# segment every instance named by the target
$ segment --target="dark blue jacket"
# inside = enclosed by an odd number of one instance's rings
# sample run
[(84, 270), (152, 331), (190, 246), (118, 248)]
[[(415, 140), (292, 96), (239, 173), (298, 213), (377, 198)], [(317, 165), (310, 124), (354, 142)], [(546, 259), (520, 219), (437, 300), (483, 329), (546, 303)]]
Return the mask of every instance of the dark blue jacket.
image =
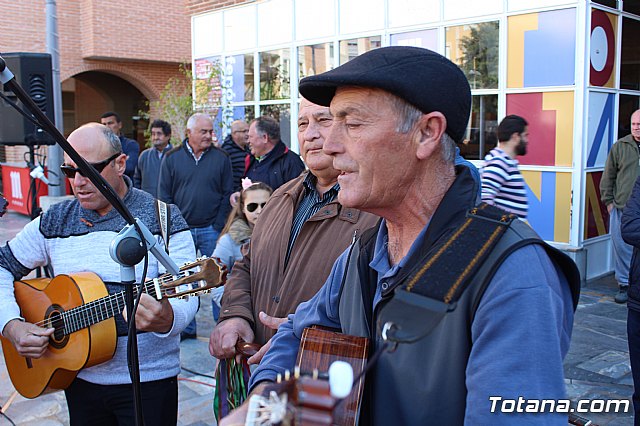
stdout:
[(621, 225), (621, 229), (622, 237), (625, 242), (633, 246), (633, 252), (630, 267), (629, 275), (628, 302), (627, 304), (628, 308), (640, 311), (640, 256), (639, 252), (640, 248), (640, 177), (635, 182), (631, 195), (623, 210)]
[(222, 231), (230, 209), (229, 198), (232, 192), (232, 176), (231, 165), (228, 155), (214, 145), (202, 154), (197, 164), (193, 156), (186, 147), (186, 139), (181, 145), (166, 153), (162, 162), (158, 190), (158, 198), (168, 203), (176, 204), (182, 213), (188, 225), (192, 228), (212, 225), (216, 231)]
[(139, 144), (134, 140), (127, 138), (123, 136), (119, 136), (123, 151), (128, 157), (126, 161), (126, 165), (125, 174), (133, 179), (139, 156), (140, 148)]
[(280, 140), (267, 155), (265, 159), (259, 162), (253, 156), (249, 155), (246, 161), (246, 171), (245, 175), (250, 178), (253, 182), (261, 182), (265, 183), (275, 190), (285, 183), (299, 176), (305, 170), (305, 166), (298, 154), (293, 152)]
[(171, 144), (168, 144), (162, 152), (162, 157), (159, 157), (157, 149), (153, 147), (145, 149), (139, 156), (133, 180), (133, 183), (136, 188), (141, 189), (149, 193), (155, 197), (157, 197), (157, 190), (159, 179), (161, 161), (163, 157), (173, 148)]

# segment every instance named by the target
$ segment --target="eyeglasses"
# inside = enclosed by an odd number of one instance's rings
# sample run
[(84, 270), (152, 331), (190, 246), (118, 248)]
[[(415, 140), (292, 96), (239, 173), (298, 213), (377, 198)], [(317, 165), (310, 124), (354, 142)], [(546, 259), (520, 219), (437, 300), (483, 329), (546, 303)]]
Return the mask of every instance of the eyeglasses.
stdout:
[(247, 130), (238, 130), (231, 132), (234, 133), (247, 133), (249, 132), (248, 128)]
[[(101, 173), (108, 164), (123, 153), (119, 152), (114, 154), (106, 160), (100, 162), (94, 163), (87, 163), (91, 166), (96, 169), (97, 173)], [(84, 175), (80, 169), (63, 164), (59, 167), (63, 173), (67, 178), (71, 179), (75, 178), (76, 173), (80, 173), (80, 175), (84, 177)]]
[(265, 207), (266, 202), (262, 202), (264, 203), (248, 203), (246, 206), (247, 211), (252, 212), (254, 212), (258, 207), (258, 205), (261, 209)]

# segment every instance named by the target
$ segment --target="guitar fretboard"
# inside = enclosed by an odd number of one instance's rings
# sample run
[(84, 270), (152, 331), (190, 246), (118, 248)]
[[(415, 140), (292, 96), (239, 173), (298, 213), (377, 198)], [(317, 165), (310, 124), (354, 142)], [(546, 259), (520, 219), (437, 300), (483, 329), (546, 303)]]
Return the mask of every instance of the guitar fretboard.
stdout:
[[(57, 315), (55, 314), (41, 323), (43, 327), (50, 327), (56, 329), (56, 334), (61, 332), (65, 335), (67, 335), (113, 317), (123, 311), (126, 306), (125, 290), (117, 293), (95, 300), (63, 312)], [(192, 274), (191, 271), (185, 271), (176, 276), (172, 276), (167, 274), (157, 278), (160, 289), (159, 298), (166, 297), (169, 291), (161, 286), (167, 284)], [(142, 288), (142, 291), (157, 299), (158, 297), (154, 280), (149, 280), (142, 286), (134, 286), (134, 297), (138, 297), (138, 289)]]

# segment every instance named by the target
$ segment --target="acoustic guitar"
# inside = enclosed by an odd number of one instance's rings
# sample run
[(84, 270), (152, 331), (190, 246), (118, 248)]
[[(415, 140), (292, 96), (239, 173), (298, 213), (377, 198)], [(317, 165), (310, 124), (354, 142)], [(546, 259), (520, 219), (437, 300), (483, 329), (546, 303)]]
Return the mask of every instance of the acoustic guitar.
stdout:
[[(364, 376), (359, 376), (365, 367), (368, 355), (369, 342), (366, 338), (347, 335), (323, 328), (314, 326), (303, 331), (294, 373), (287, 372), (284, 377), (279, 376), (276, 383), (268, 385), (260, 396), (252, 396), (245, 425), (252, 426), (270, 424), (283, 424), (313, 426), (330, 425), (353, 426), (357, 424), (361, 399), (364, 387)], [(330, 392), (328, 372), (335, 361), (343, 361), (350, 365), (353, 373), (349, 381), (356, 377), (356, 383), (349, 383), (351, 390), (346, 398), (337, 399)], [(239, 341), (236, 347), (241, 354), (252, 355), (258, 348), (253, 345)]]
[[(117, 338), (115, 316), (125, 309), (126, 304), (124, 291), (109, 295), (104, 284), (96, 274), (87, 272), (70, 275), (59, 275), (54, 278), (40, 278), (14, 282), (15, 297), (25, 320), (45, 328), (54, 328), (47, 351), (38, 360), (20, 356), (10, 341), (5, 338), (0, 338), (9, 376), (16, 390), (26, 398), (35, 398), (43, 393), (68, 387), (81, 369), (102, 363), (112, 358), (115, 352)], [(142, 291), (157, 299), (193, 296), (207, 293), (213, 288), (225, 284), (227, 269), (222, 267), (212, 258), (202, 258), (181, 267), (178, 277), (166, 274), (146, 282), (142, 287)]]

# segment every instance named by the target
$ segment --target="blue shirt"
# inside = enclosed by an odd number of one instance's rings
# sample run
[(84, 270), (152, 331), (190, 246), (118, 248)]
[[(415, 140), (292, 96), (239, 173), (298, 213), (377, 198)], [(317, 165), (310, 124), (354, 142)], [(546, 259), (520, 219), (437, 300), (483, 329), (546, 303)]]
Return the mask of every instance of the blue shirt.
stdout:
[(460, 150), (456, 145), (455, 157), (454, 162), (456, 166), (461, 165), (465, 166), (469, 169), (474, 180), (477, 186), (478, 195), (477, 193), (476, 203), (479, 203), (481, 200), (482, 191), (481, 190), (481, 180), (480, 173), (475, 165), (461, 156)]
[[(472, 350), (466, 369), (467, 398), (465, 422), (471, 424), (511, 425), (514, 421), (513, 414), (491, 413), (489, 396), (500, 396), (517, 399), (520, 394), (528, 398), (553, 399), (565, 398), (563, 359), (568, 352), (573, 322), (573, 307), (569, 287), (540, 245), (529, 245), (515, 251), (505, 259), (490, 282), (477, 310), (472, 326)], [(272, 340), (271, 347), (252, 376), (250, 386), (264, 380), (274, 381), (277, 374), (287, 369), (293, 370), (303, 329), (315, 324), (341, 329), (338, 311), (341, 283), (347, 261), (348, 249), (337, 260), (326, 283), (313, 298), (299, 306), (295, 314), (289, 316), (289, 321), (281, 326)], [(380, 302), (381, 284), (383, 278), (396, 274), (404, 265), (404, 258), (396, 265), (390, 265), (387, 252), (387, 230), (384, 221), (377, 236), (371, 267), (379, 272), (374, 305)], [(567, 425), (566, 415), (532, 414), (525, 413), (517, 415), (517, 422), (523, 423)], [(421, 245), (427, 225), (412, 245), (410, 252)]]

